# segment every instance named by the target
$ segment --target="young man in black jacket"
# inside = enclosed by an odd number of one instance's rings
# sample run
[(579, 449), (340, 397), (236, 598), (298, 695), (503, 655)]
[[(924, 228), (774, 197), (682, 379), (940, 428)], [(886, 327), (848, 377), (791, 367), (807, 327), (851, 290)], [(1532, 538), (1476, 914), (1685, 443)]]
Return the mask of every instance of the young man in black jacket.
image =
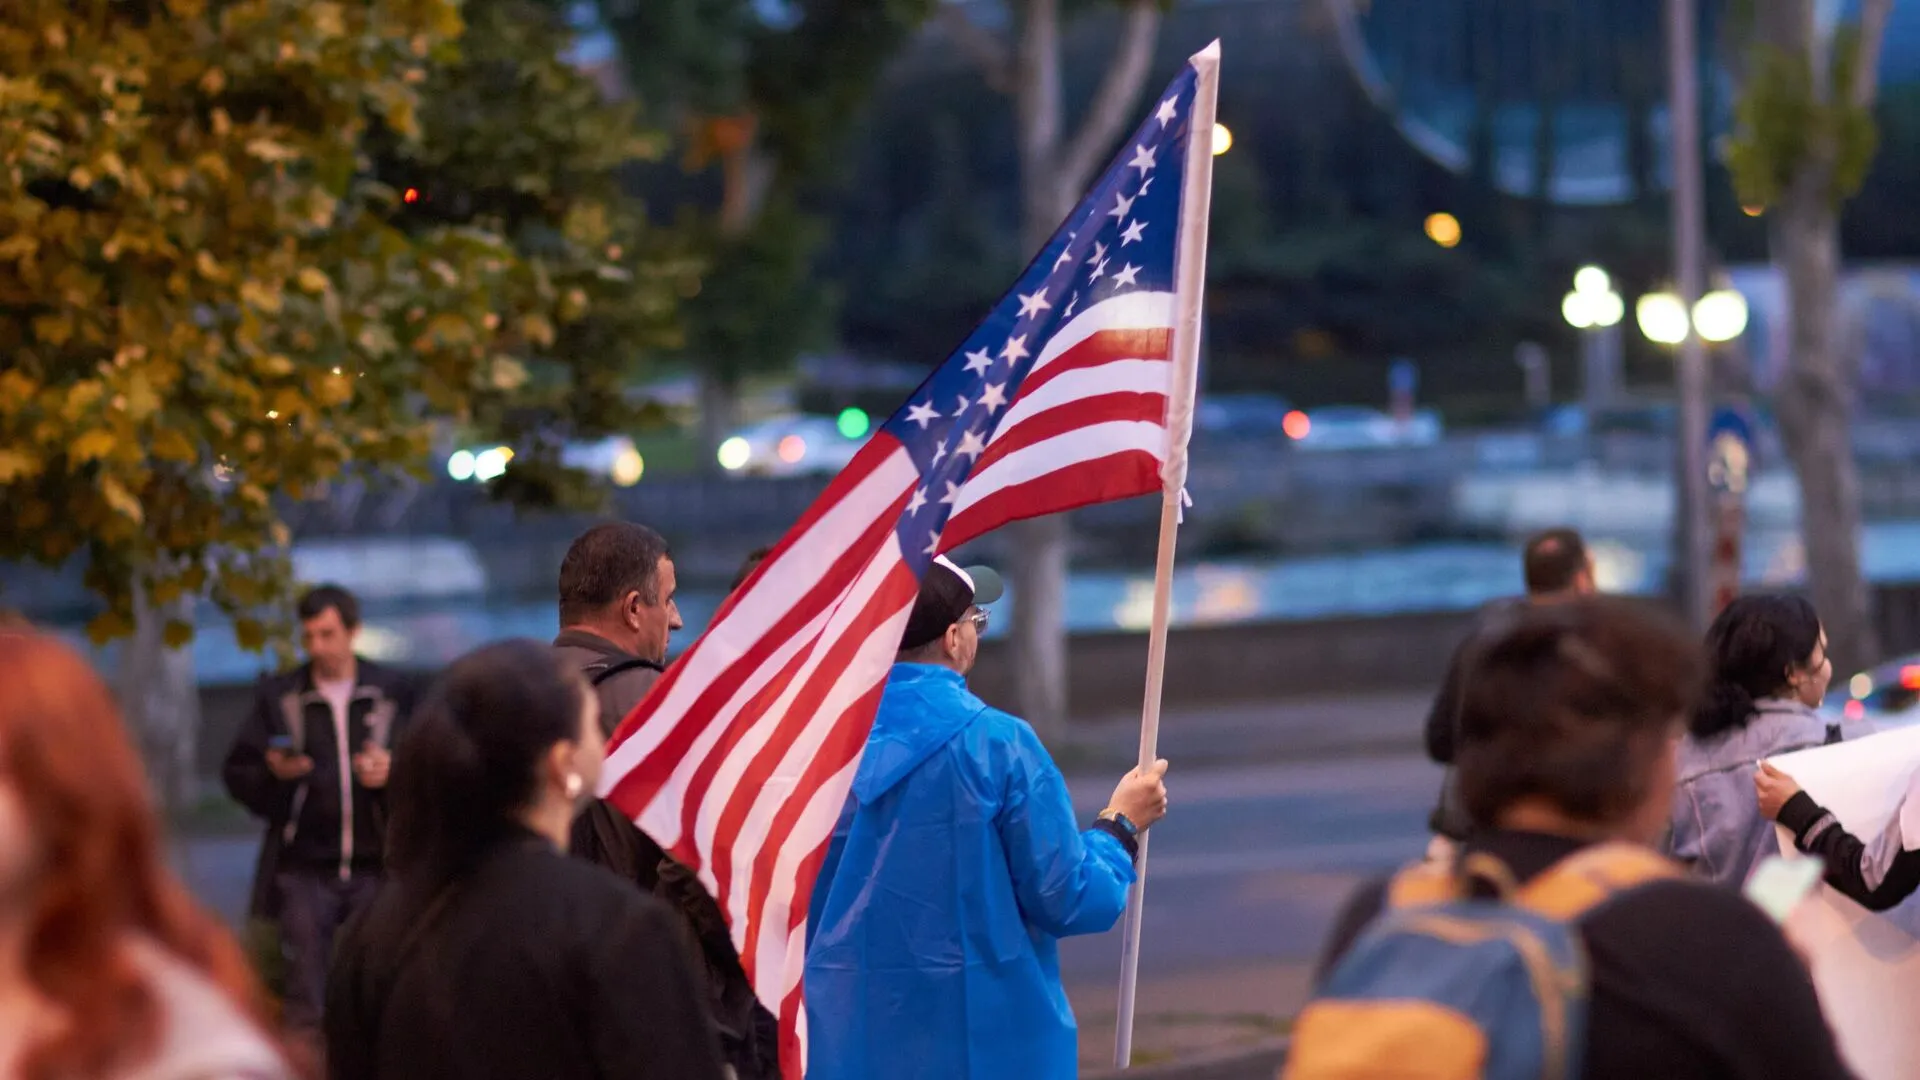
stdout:
[(1595, 594), (1596, 588), (1592, 558), (1579, 532), (1569, 528), (1554, 528), (1530, 537), (1523, 550), (1523, 574), (1526, 592), (1524, 600), (1508, 599), (1491, 604), (1478, 613), (1466, 638), (1457, 647), (1441, 687), (1432, 704), (1423, 728), (1428, 757), (1449, 769), (1441, 794), (1429, 821), (1430, 829), (1441, 842), (1435, 850), (1443, 850), (1465, 838), (1468, 824), (1455, 792), (1452, 770), (1458, 713), (1465, 689), (1466, 673), (1477, 650), (1512, 626), (1517, 615), (1531, 605), (1558, 603)]
[(240, 728), (223, 765), (223, 779), (230, 795), (267, 823), (252, 894), (251, 914), (277, 922), (286, 963), (285, 1020), (290, 1029), (310, 1033), (319, 1030), (327, 969), (336, 932), (369, 901), (382, 876), (386, 816), (385, 791), (393, 748), (412, 709), (412, 688), (404, 675), (354, 655), (354, 644), (360, 624), (358, 600), (344, 589), (328, 585), (310, 590), (298, 603), (303, 648), (311, 659), (297, 669), (259, 681), (252, 712)]
[[(559, 577), (559, 612), (562, 631), (553, 643), (557, 654), (586, 677), (600, 700), (603, 731), (610, 737), (650, 690), (664, 668), (671, 633), (683, 625), (674, 599), (677, 585), (673, 560), (663, 537), (643, 524), (616, 522), (595, 526), (576, 539), (563, 560)], [(775, 1080), (778, 1076), (778, 1030), (773, 1017), (759, 1003), (743, 971), (721, 912), (697, 879), (610, 804), (597, 799), (574, 821), (570, 844), (571, 854), (606, 868), (672, 904), (685, 921), (705, 961), (711, 1016), (726, 1060), (740, 1080)]]

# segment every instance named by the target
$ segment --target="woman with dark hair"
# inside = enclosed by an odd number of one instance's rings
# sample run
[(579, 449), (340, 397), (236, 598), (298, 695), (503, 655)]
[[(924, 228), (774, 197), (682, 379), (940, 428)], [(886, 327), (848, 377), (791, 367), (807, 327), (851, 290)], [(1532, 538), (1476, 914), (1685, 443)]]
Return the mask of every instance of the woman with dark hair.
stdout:
[(1738, 597), (1719, 614), (1707, 634), (1709, 681), (1701, 703), (1695, 710), (1681, 752), (1679, 782), (1670, 840), (1672, 853), (1704, 876), (1719, 883), (1741, 886), (1760, 860), (1778, 849), (1771, 822), (1761, 811), (1755, 796), (1754, 775), (1761, 759), (1840, 739), (1840, 728), (1818, 712), (1831, 678), (1825, 635), (1813, 606), (1803, 598), (1785, 593)]
[(431, 691), (395, 756), (390, 795), (389, 885), (342, 941), (331, 976), (325, 1020), (330, 1073), (338, 1080), (631, 1078), (635, 1080), (716, 1080), (722, 1075), (686, 935), (668, 907), (605, 870), (564, 854), (574, 817), (595, 791), (604, 748), (596, 699), (581, 676), (537, 642), (518, 641), (484, 647), (452, 663)]
[(289, 1077), (289, 1068), (257, 1023), (261, 1002), (238, 944), (195, 904), (162, 862), (159, 834), (142, 770), (110, 693), (83, 658), (63, 644), (21, 628), (0, 628), (0, 882), (0, 1076), (25, 1080), (193, 1080)]

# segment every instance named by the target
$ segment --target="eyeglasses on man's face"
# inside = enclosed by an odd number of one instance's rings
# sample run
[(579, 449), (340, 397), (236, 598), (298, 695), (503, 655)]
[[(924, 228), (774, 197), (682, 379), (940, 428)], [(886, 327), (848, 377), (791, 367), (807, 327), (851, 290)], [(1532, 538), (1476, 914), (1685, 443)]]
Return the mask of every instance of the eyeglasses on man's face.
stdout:
[(989, 613), (986, 609), (974, 608), (962, 621), (972, 623), (977, 632), (984, 632), (989, 622)]

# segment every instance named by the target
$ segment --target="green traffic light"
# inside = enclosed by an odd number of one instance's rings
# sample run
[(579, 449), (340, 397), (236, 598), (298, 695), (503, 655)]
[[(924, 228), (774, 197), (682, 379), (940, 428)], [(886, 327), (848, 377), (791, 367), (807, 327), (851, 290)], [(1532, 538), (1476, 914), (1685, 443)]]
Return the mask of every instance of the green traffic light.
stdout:
[(839, 413), (837, 420), (837, 429), (847, 439), (858, 439), (863, 437), (869, 432), (871, 425), (870, 417), (863, 409), (850, 406)]

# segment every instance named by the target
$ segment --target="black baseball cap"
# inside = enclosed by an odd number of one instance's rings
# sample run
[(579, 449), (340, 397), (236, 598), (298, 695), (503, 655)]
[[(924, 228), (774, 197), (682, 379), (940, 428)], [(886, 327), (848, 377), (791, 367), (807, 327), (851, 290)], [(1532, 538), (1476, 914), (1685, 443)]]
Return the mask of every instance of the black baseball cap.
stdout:
[(901, 650), (910, 650), (932, 642), (965, 616), (971, 608), (995, 602), (1004, 594), (1003, 581), (996, 572), (985, 566), (961, 568), (942, 555), (936, 557), (925, 574), (900, 645)]

